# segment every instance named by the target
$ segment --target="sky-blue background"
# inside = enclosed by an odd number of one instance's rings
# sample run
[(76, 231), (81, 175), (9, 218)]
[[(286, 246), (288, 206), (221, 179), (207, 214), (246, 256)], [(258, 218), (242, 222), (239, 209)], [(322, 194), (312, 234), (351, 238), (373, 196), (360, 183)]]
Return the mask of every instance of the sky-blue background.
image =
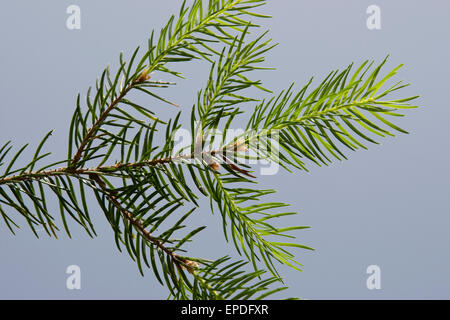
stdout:
[[(261, 179), (261, 185), (279, 190), (278, 199), (291, 204), (300, 214), (291, 223), (313, 227), (298, 234), (298, 241), (316, 248), (315, 252), (297, 251), (297, 258), (305, 265), (302, 274), (284, 267), (279, 270), (291, 288), (279, 297), (296, 296), (312, 299), (347, 298), (373, 299), (450, 298), (450, 239), (448, 150), (450, 107), (448, 101), (450, 64), (449, 60), (450, 2), (442, 0), (428, 1), (405, 1), (325, 0), (317, 1), (271, 0), (264, 10), (274, 18), (263, 23), (279, 46), (268, 54), (268, 64), (277, 70), (260, 74), (266, 86), (277, 92), (295, 81), (298, 88), (314, 75), (318, 80), (332, 70), (368, 59), (380, 60), (390, 53), (389, 67), (405, 63), (398, 77), (413, 84), (402, 91), (404, 96), (420, 94), (419, 109), (411, 111), (399, 123), (412, 133), (382, 140), (380, 145), (350, 154), (349, 160), (321, 168), (311, 166), (311, 172), (281, 173)], [(48, 147), (56, 159), (65, 157), (68, 127), (77, 93), (92, 85), (107, 64), (116, 64), (120, 50), (128, 53), (138, 45), (144, 44), (152, 29), (158, 29), (179, 7), (180, 1), (118, 1), (114, 0), (34, 1), (3, 1), (0, 13), (0, 143), (12, 139), (16, 147), (28, 142), (36, 145), (49, 129), (55, 130)], [(35, 239), (26, 227), (14, 237), (0, 223), (0, 298), (107, 299), (150, 299), (165, 298), (167, 292), (157, 284), (149, 270), (143, 279), (131, 259), (116, 250), (112, 234), (102, 214), (99, 210), (95, 222), (99, 237), (90, 240), (79, 227), (73, 226), (73, 239)], [(192, 252), (203, 256), (229, 254), (233, 248), (223, 244), (219, 216), (213, 216), (206, 207), (199, 210), (198, 222), (208, 224), (209, 229), (201, 235)], [(194, 101), (196, 91), (202, 87), (206, 73), (195, 67), (182, 67), (189, 80), (181, 81), (170, 97), (188, 110)], [(82, 273), (82, 290), (66, 290), (66, 267), (72, 264), (80, 265)], [(373, 264), (380, 265), (382, 290), (367, 290), (366, 285), (366, 267)], [(81, 30), (67, 30), (66, 25), (66, 9), (71, 3), (81, 7)], [(381, 30), (368, 30), (366, 26), (366, 7), (376, 3), (381, 9)], [(157, 104), (159, 115), (168, 117), (174, 114), (164, 105)]]

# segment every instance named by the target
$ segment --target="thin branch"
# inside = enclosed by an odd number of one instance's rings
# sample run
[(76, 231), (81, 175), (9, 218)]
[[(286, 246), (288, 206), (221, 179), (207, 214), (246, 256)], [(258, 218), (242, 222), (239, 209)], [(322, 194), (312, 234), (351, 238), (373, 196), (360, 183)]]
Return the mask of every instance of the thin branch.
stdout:
[[(122, 164), (120, 163), (114, 165), (86, 168), (61, 167), (61, 168), (43, 171), (27, 172), (19, 175), (15, 175), (0, 179), (0, 185), (25, 181), (38, 180), (48, 177), (66, 175), (78, 175), (105, 174), (109, 174), (120, 171), (123, 171), (127, 169), (136, 169), (144, 167), (161, 165), (170, 163), (184, 159), (186, 160), (200, 158), (200, 159), (205, 158), (212, 157), (227, 150), (231, 150), (228, 147), (213, 150), (200, 152), (201, 153), (196, 153), (184, 154), (172, 157), (168, 157), (131, 163)], [(231, 165), (231, 168), (238, 172), (248, 175), (248, 171), (242, 169), (233, 164), (229, 163), (228, 159), (224, 159), (226, 164)], [(240, 145), (234, 144), (232, 150), (235, 150)]]
[(186, 268), (191, 274), (198, 266), (195, 262), (188, 260), (176, 254), (171, 250), (165, 247), (163, 243), (159, 239), (155, 237), (148, 231), (143, 226), (140, 221), (134, 218), (131, 212), (124, 208), (111, 191), (107, 189), (104, 182), (97, 173), (90, 173), (89, 178), (94, 181), (95, 181), (102, 191), (111, 202), (121, 213), (123, 217), (127, 220), (140, 232), (142, 236), (150, 242), (161, 250), (170, 257), (172, 261), (181, 267)]
[(149, 74), (156, 69), (163, 58), (173, 49), (188, 38), (193, 33), (201, 29), (210, 22), (242, 1), (243, 0), (235, 0), (202, 21), (196, 26), (184, 34), (161, 53), (157, 56), (152, 66), (150, 66), (144, 70), (140, 77), (136, 79), (120, 93), (120, 95), (107, 107), (94, 124), (88, 131), (84, 137), (73, 159), (70, 164), (70, 167), (75, 167), (79, 161), (86, 146), (108, 115), (120, 102), (133, 87), (137, 84), (144, 82), (150, 78)]
[(76, 153), (71, 162), (70, 167), (75, 167), (79, 161), (86, 146), (92, 137), (95, 139), (93, 136), (112, 110), (117, 106), (120, 102), (133, 87), (135, 85), (140, 82), (143, 82), (141, 77), (134, 81), (120, 93), (120, 94), (104, 111), (93, 125), (88, 131), (81, 142)]

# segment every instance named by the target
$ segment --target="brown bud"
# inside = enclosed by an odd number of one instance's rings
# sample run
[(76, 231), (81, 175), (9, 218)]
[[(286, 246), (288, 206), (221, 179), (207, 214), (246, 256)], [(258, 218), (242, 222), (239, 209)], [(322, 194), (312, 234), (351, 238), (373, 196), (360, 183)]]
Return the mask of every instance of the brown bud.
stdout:
[(188, 260), (186, 260), (185, 263), (187, 266), (187, 270), (192, 274), (195, 270), (200, 268), (200, 266), (197, 262)]
[(203, 136), (199, 134), (196, 138), (196, 143), (197, 145), (202, 146), (203, 140)]
[(213, 170), (218, 171), (219, 171), (220, 165), (216, 162), (215, 161), (209, 164), (209, 165)]
[(147, 68), (143, 70), (139, 78), (138, 77), (138, 82), (143, 82), (149, 80), (151, 76), (149, 74), (150, 70), (151, 69)]
[(244, 139), (241, 139), (237, 140), (234, 144), (234, 150), (237, 151), (248, 151), (247, 145), (245, 143)]
[(197, 262), (189, 260), (185, 258), (182, 258), (177, 255), (174, 256), (176, 256), (178, 260), (182, 262), (182, 264), (180, 264), (181, 268), (188, 271), (189, 273), (193, 274), (196, 270), (200, 268), (200, 266)]

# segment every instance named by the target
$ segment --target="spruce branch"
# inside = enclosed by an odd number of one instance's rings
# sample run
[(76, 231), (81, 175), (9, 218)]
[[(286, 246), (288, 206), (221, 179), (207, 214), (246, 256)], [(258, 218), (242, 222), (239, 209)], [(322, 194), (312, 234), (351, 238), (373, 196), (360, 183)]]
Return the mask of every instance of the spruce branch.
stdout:
[(147, 75), (146, 69), (143, 74), (139, 78), (135, 80), (121, 92), (119, 96), (113, 100), (113, 102), (107, 107), (105, 111), (103, 111), (92, 127), (88, 130), (81, 142), (75, 155), (71, 163), (70, 167), (76, 166), (81, 157), (84, 150), (88, 142), (93, 138), (99, 138), (94, 135), (112, 110), (119, 104), (126, 95), (136, 84), (144, 82), (148, 80)]
[[(254, 79), (253, 71), (271, 69), (263, 65), (266, 53), (275, 46), (264, 32), (249, 40), (250, 30), (259, 30), (254, 20), (268, 17), (255, 11), (266, 2), (262, 0), (212, 0), (207, 2), (194, 0), (189, 8), (184, 1), (177, 17), (172, 16), (157, 37), (152, 31), (146, 51), (140, 53), (139, 46), (128, 60), (121, 53), (117, 72), (112, 73), (109, 67), (105, 69), (93, 88), (88, 89), (85, 103), (78, 97), (70, 125), (67, 158), (54, 163), (40, 165), (50, 154), (43, 151), (53, 132), (48, 132), (36, 148), (30, 161), (21, 167), (17, 160), (25, 155), (27, 144), (11, 155), (11, 141), (0, 147), (0, 167), (6, 167), (0, 175), (0, 214), (5, 224), (13, 234), (20, 224), (10, 210), (24, 218), (33, 233), (39, 238), (38, 225), (50, 236), (57, 237), (60, 223), (70, 238), (70, 222), (77, 222), (91, 237), (96, 235), (90, 212), (89, 194), (93, 194), (98, 206), (111, 226), (118, 249), (124, 248), (143, 275), (145, 265), (175, 299), (263, 299), (286, 288), (277, 269), (280, 264), (299, 270), (302, 266), (291, 249), (313, 249), (308, 246), (294, 242), (292, 232), (310, 228), (306, 226), (279, 226), (275, 221), (297, 213), (284, 210), (288, 205), (282, 202), (263, 201), (276, 190), (254, 188), (259, 176), (251, 160), (267, 160), (289, 171), (294, 169), (307, 170), (309, 164), (328, 165), (334, 160), (346, 159), (348, 150), (367, 149), (366, 142), (377, 143), (377, 138), (407, 132), (393, 123), (389, 118), (403, 116), (402, 111), (416, 107), (408, 103), (417, 97), (395, 98), (390, 97), (408, 85), (400, 82), (386, 88), (386, 84), (395, 76), (401, 66), (395, 68), (380, 79), (380, 74), (386, 63), (386, 58), (377, 66), (367, 60), (353, 72), (353, 64), (341, 71), (333, 71), (313, 89), (312, 80), (296, 93), (293, 84), (276, 96), (259, 81)], [(152, 81), (154, 73), (184, 78), (175, 68), (177, 64), (200, 60), (209, 65), (210, 69), (204, 88), (198, 91), (196, 102), (190, 111), (191, 141), (178, 150), (174, 140), (181, 127), (181, 115), (188, 111), (159, 93), (166, 88), (174, 86), (173, 81)], [(211, 211), (219, 211), (225, 240), (233, 243), (236, 252), (243, 257), (244, 261), (233, 261), (227, 256), (214, 260), (188, 256), (186, 247), (206, 226), (192, 226), (186, 223), (200, 205), (198, 199), (203, 196), (209, 198)], [(178, 115), (170, 119), (159, 119), (155, 108), (144, 107), (129, 97), (132, 91), (141, 92), (161, 103), (179, 107)], [(234, 136), (228, 133), (239, 117), (248, 123), (242, 134)], [(51, 194), (59, 207), (59, 222), (46, 203)], [(259, 94), (249, 95), (253, 87)], [(178, 214), (186, 207), (191, 207), (183, 214)], [(157, 136), (166, 142), (156, 143)]]
[(90, 173), (88, 177), (97, 183), (97, 184), (103, 192), (114, 205), (121, 212), (125, 219), (127, 219), (146, 239), (157, 247), (171, 258), (174, 263), (181, 263), (186, 266), (186, 262), (178, 257), (174, 252), (165, 247), (163, 243), (160, 240), (153, 236), (145, 229), (140, 221), (135, 219), (131, 213), (125, 208), (121, 204), (116, 198), (114, 194), (109, 190), (107, 188), (105, 182), (101, 180), (100, 176), (96, 173)]

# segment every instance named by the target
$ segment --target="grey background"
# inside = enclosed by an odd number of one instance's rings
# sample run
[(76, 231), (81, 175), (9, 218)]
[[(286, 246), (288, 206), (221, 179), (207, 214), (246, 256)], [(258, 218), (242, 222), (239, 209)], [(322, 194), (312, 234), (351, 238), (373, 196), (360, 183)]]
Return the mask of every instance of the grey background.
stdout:
[[(281, 173), (263, 178), (260, 185), (279, 189), (278, 199), (292, 204), (292, 209), (301, 212), (290, 222), (313, 227), (298, 233), (298, 242), (315, 247), (315, 252), (297, 251), (297, 258), (305, 265), (302, 273), (285, 268), (279, 268), (290, 289), (277, 297), (298, 296), (311, 299), (348, 298), (373, 299), (450, 299), (449, 246), (450, 241), (448, 148), (450, 107), (448, 103), (450, 46), (448, 42), (450, 3), (446, 1), (348, 1), (303, 1), (269, 1), (264, 10), (275, 17), (263, 23), (279, 46), (268, 55), (268, 64), (278, 70), (260, 74), (267, 87), (279, 91), (295, 81), (298, 88), (314, 75), (318, 81), (331, 70), (369, 59), (381, 60), (387, 54), (391, 55), (387, 69), (401, 63), (406, 63), (398, 78), (412, 83), (411, 87), (404, 89), (402, 95), (422, 95), (417, 102), (422, 108), (411, 111), (399, 123), (412, 133), (382, 140), (380, 145), (351, 154), (348, 160), (323, 168), (310, 166), (311, 172)], [(77, 93), (92, 85), (106, 64), (116, 65), (119, 52), (130, 53), (137, 45), (144, 44), (152, 29), (159, 29), (171, 13), (177, 13), (180, 1), (81, 1), (16, 1), (3, 1), (0, 13), (0, 143), (12, 139), (16, 147), (28, 142), (35, 146), (49, 129), (56, 129), (47, 147), (59, 159), (65, 157), (67, 132)], [(94, 219), (99, 237), (90, 240), (77, 226), (72, 226), (73, 240), (61, 234), (61, 239), (34, 238), (26, 226), (14, 237), (0, 224), (0, 298), (107, 299), (165, 299), (167, 291), (157, 284), (150, 271), (142, 279), (130, 258), (116, 250), (111, 232), (101, 211)], [(231, 245), (224, 245), (220, 229), (220, 218), (205, 207), (198, 211), (197, 222), (210, 225), (190, 252), (206, 257), (215, 256), (233, 252)], [(197, 90), (202, 87), (206, 73), (192, 65), (181, 68), (189, 80), (181, 82), (169, 96), (189, 112)], [(82, 289), (68, 291), (65, 286), (67, 265), (78, 264), (82, 271)], [(371, 31), (366, 28), (366, 9), (371, 3), (381, 7), (382, 30)], [(81, 7), (81, 30), (67, 30), (66, 25), (66, 7), (74, 3)], [(379, 265), (382, 271), (381, 290), (368, 290), (366, 268), (372, 264)], [(175, 114), (167, 106), (155, 103), (155, 109), (162, 118)]]

